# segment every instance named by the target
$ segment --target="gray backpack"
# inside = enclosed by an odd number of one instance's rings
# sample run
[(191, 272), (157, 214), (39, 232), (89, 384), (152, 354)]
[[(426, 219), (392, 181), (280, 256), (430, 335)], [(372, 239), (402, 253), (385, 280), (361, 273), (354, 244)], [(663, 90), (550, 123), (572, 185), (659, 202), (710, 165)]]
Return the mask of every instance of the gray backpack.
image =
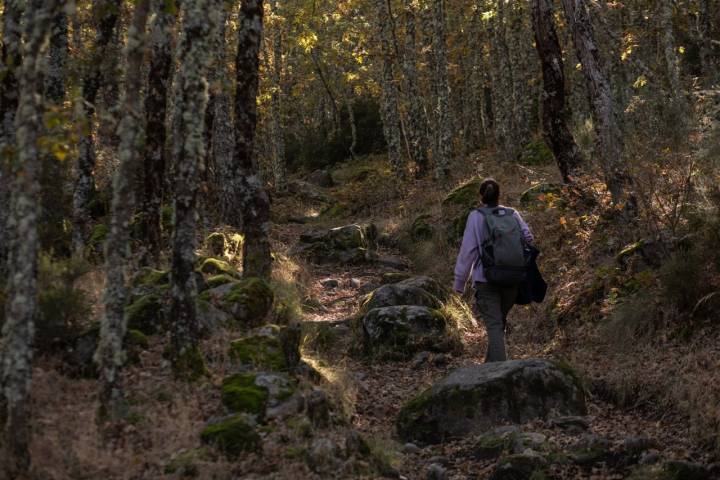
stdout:
[(518, 286), (527, 280), (527, 273), (525, 253), (525, 241), (519, 223), (514, 215), (514, 210), (503, 206), (483, 207), (478, 210), (484, 215), (485, 233), (481, 248), (481, 259), (485, 275), (489, 283), (504, 287)]

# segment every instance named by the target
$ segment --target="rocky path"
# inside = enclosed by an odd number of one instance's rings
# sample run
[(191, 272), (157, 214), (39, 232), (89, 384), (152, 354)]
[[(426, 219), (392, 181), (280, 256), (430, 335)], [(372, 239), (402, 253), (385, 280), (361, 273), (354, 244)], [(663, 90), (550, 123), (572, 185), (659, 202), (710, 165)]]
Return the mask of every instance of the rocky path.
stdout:
[[(343, 350), (316, 356), (321, 371), (330, 372), (337, 391), (342, 392), (344, 406), (352, 424), (376, 449), (384, 453), (400, 478), (457, 479), (585, 478), (589, 479), (652, 478), (676, 479), (715, 478), (716, 472), (707, 467), (707, 458), (693, 450), (692, 443), (670, 424), (642, 419), (642, 412), (629, 413), (620, 411), (590, 395), (587, 400), (587, 415), (557, 420), (534, 420), (518, 425), (507, 425), (485, 436), (471, 435), (462, 439), (424, 447), (398, 440), (396, 421), (402, 405), (462, 365), (482, 362), (486, 343), (485, 331), (481, 326), (463, 331), (463, 352), (440, 353), (422, 352), (409, 359), (389, 362), (370, 360), (358, 354), (358, 338), (342, 323), (339, 340), (345, 340)], [(304, 320), (309, 323), (334, 325), (356, 316), (365, 297), (383, 284), (383, 278), (397, 274), (410, 275), (413, 269), (409, 266), (403, 270), (375, 263), (340, 267), (336, 264), (310, 266), (311, 290), (308, 296), (317, 301)], [(507, 338), (513, 358), (529, 358), (541, 356), (542, 345), (532, 344), (530, 332), (517, 332)], [(532, 315), (536, 311), (516, 309), (514, 322), (519, 315)], [(381, 251), (380, 255), (392, 255), (397, 259), (397, 252)]]

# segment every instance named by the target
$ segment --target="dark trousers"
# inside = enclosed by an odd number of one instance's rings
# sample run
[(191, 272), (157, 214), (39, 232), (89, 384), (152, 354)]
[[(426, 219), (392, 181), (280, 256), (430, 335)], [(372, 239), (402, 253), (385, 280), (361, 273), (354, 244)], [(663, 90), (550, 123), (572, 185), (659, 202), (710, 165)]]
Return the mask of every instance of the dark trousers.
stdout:
[(485, 324), (488, 336), (488, 345), (485, 362), (503, 361), (507, 360), (504, 337), (505, 337), (505, 326), (508, 314), (514, 304), (517, 294), (517, 287), (501, 287), (479, 282), (475, 284), (475, 293), (478, 311)]

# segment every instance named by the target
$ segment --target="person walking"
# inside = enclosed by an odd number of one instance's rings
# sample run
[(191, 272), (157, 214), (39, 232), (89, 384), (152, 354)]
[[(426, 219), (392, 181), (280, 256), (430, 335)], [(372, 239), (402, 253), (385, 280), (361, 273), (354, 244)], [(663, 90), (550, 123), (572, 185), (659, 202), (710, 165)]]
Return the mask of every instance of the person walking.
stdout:
[(488, 336), (488, 345), (485, 362), (505, 361), (507, 358), (504, 339), (507, 316), (517, 298), (519, 285), (525, 281), (527, 273), (525, 265), (525, 246), (533, 242), (534, 238), (527, 224), (518, 212), (510, 208), (499, 205), (500, 186), (494, 179), (488, 178), (482, 182), (479, 190), (483, 206), (471, 212), (468, 217), (454, 272), (455, 276), (453, 289), (460, 294), (464, 294), (468, 278), (472, 275), (478, 310), (485, 324)]

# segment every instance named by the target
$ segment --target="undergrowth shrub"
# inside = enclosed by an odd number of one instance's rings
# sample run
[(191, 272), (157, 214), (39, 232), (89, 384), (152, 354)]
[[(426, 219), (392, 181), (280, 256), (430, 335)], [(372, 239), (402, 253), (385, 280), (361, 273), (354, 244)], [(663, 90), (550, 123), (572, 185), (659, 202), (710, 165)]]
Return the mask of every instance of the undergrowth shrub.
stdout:
[(65, 345), (73, 339), (84, 328), (91, 310), (89, 299), (84, 291), (74, 286), (76, 280), (88, 272), (88, 264), (84, 261), (70, 258), (66, 259), (54, 258), (51, 254), (45, 253), (40, 255), (38, 266), (38, 307), (39, 311), (36, 322), (36, 328), (35, 347), (41, 351), (45, 351)]

